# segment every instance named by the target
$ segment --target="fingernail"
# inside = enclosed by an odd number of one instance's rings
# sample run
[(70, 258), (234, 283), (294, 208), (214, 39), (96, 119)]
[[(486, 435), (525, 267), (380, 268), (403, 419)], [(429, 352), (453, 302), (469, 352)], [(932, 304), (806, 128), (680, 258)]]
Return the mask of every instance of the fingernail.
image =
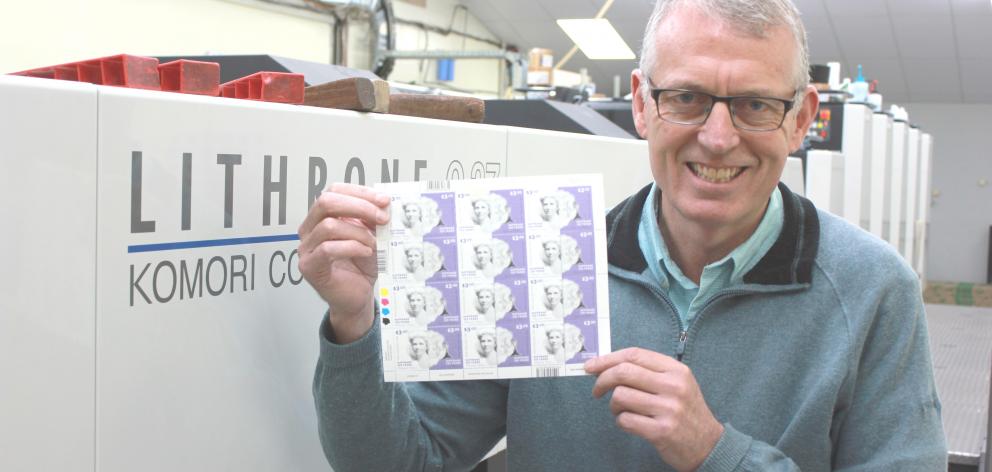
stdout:
[(388, 222), (389, 215), (387, 214), (389, 213), (384, 210), (380, 209), (376, 211), (376, 219), (379, 224), (384, 224)]

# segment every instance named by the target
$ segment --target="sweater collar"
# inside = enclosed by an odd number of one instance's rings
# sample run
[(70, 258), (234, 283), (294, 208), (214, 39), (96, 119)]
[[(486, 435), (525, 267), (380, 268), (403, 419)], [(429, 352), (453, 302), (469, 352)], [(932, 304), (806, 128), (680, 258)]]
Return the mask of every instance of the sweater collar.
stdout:
[[(783, 227), (777, 240), (761, 260), (744, 277), (744, 282), (769, 285), (785, 285), (810, 282), (813, 263), (818, 249), (819, 223), (815, 208), (810, 201), (791, 192), (785, 184), (779, 182), (779, 189), (782, 195), (784, 218)], [(637, 231), (643, 209), (652, 186), (649, 184), (611, 210), (607, 216), (608, 259), (610, 264), (629, 271), (640, 273), (648, 267), (638, 242)]]

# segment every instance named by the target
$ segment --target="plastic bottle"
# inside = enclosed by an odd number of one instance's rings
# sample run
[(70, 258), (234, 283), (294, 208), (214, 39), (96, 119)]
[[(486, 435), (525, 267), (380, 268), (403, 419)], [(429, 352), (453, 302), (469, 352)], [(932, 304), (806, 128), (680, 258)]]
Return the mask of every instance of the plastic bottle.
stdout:
[(840, 69), (841, 67), (839, 62), (828, 62), (828, 66), (830, 70), (828, 82), (830, 90), (838, 90), (840, 86), (841, 82), (840, 77)]
[(881, 112), (883, 108), (883, 98), (881, 94), (877, 93), (871, 93), (868, 97), (867, 103), (870, 105), (873, 110), (877, 112)]
[(856, 80), (852, 83), (849, 91), (853, 96), (851, 101), (856, 102), (866, 102), (868, 98), (869, 86), (864, 77), (861, 63), (858, 66), (858, 75)]
[(839, 88), (838, 86), (838, 90), (846, 92), (849, 92), (851, 87), (852, 83), (849, 77), (845, 77), (841, 82)]

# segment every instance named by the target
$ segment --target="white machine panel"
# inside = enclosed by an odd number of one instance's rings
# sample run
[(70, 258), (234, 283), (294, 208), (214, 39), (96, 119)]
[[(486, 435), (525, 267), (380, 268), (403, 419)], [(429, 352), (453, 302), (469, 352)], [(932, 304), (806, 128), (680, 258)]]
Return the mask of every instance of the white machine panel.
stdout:
[(872, 119), (872, 154), (871, 164), (869, 194), (867, 199), (869, 204), (869, 232), (880, 238), (886, 238), (888, 234), (883, 232), (884, 223), (888, 217), (889, 211), (890, 183), (892, 140), (892, 119), (889, 115), (882, 113), (874, 113)]
[(912, 126), (907, 132), (907, 156), (906, 167), (905, 204), (904, 218), (906, 222), (903, 227), (904, 233), (902, 237), (901, 251), (905, 259), (912, 265), (914, 260), (915, 240), (919, 184), (918, 176), (920, 152), (920, 130)]
[[(318, 348), (317, 327), (326, 308), (297, 270), (297, 227), (320, 190), (336, 180), (367, 184), (384, 181), (598, 172), (603, 174), (608, 207), (651, 181), (647, 142), (524, 129), (451, 122), (0, 76), (0, 190), (3, 246), (12, 249), (0, 277), (0, 470), (42, 470), (103, 472), (201, 470), (272, 471), (329, 471), (318, 442), (311, 386)], [(845, 158), (838, 152), (810, 151), (805, 179), (798, 159), (789, 158), (782, 180), (825, 210), (841, 215), (845, 204)], [(920, 186), (929, 185), (929, 134), (921, 143)], [(920, 221), (927, 219), (921, 202)]]
[(893, 125), (892, 140), (891, 166), (887, 176), (889, 192), (889, 209), (886, 239), (895, 249), (900, 250), (901, 227), (904, 223), (904, 187), (906, 180), (907, 137), (908, 124), (903, 121), (895, 121)]
[(802, 159), (795, 157), (788, 157), (784, 168), (781, 180), (784, 183), (796, 194), (805, 196), (805, 180), (803, 174), (803, 164)]
[(844, 157), (843, 217), (853, 224), (868, 229), (868, 218), (867, 211), (863, 211), (867, 204), (868, 196), (866, 192), (868, 180), (870, 182), (871, 146), (872, 109), (864, 104), (844, 104), (843, 140), (841, 151)]
[(501, 175), (505, 167), (506, 129), (502, 128), (214, 98), (102, 88), (99, 106), (99, 159), (97, 307), (97, 467), (100, 472), (199, 470), (327, 470), (327, 464), (319, 447), (310, 386), (318, 348), (316, 328), (326, 307), (297, 272), (296, 231), (312, 200), (311, 190), (317, 192), (330, 182), (342, 180), (368, 184), (379, 181)]
[(914, 259), (914, 267), (922, 279), (926, 280), (925, 276), (927, 247), (929, 224), (929, 213), (931, 201), (931, 186), (932, 178), (931, 174), (932, 164), (933, 143), (932, 136), (928, 133), (921, 133), (920, 144), (919, 196), (917, 210), (917, 232)]
[(836, 215), (841, 216), (844, 206), (844, 182), (846, 162), (845, 156), (838, 152), (821, 150), (811, 150), (807, 152), (806, 165), (806, 197), (817, 207), (823, 210), (828, 211)]
[(570, 173), (603, 173), (606, 208), (611, 208), (625, 198), (653, 180), (649, 166), (647, 141), (599, 137), (569, 133), (522, 128), (508, 127), (507, 150), (507, 173), (512, 176), (539, 175)]
[(97, 92), (94, 85), (0, 76), (0, 217), (0, 245), (5, 248), (4, 269), (0, 271), (0, 463), (0, 471), (93, 471), (94, 454), (94, 337), (96, 213), (97, 170), (95, 161)]

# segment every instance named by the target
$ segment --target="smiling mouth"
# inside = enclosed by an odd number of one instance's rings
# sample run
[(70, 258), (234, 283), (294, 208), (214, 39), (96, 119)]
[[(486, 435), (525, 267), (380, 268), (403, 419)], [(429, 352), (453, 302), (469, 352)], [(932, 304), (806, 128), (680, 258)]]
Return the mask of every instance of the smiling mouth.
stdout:
[(686, 164), (695, 175), (705, 181), (712, 183), (726, 183), (731, 181), (741, 174), (746, 169), (743, 167), (732, 167), (716, 168), (706, 166), (693, 162)]

